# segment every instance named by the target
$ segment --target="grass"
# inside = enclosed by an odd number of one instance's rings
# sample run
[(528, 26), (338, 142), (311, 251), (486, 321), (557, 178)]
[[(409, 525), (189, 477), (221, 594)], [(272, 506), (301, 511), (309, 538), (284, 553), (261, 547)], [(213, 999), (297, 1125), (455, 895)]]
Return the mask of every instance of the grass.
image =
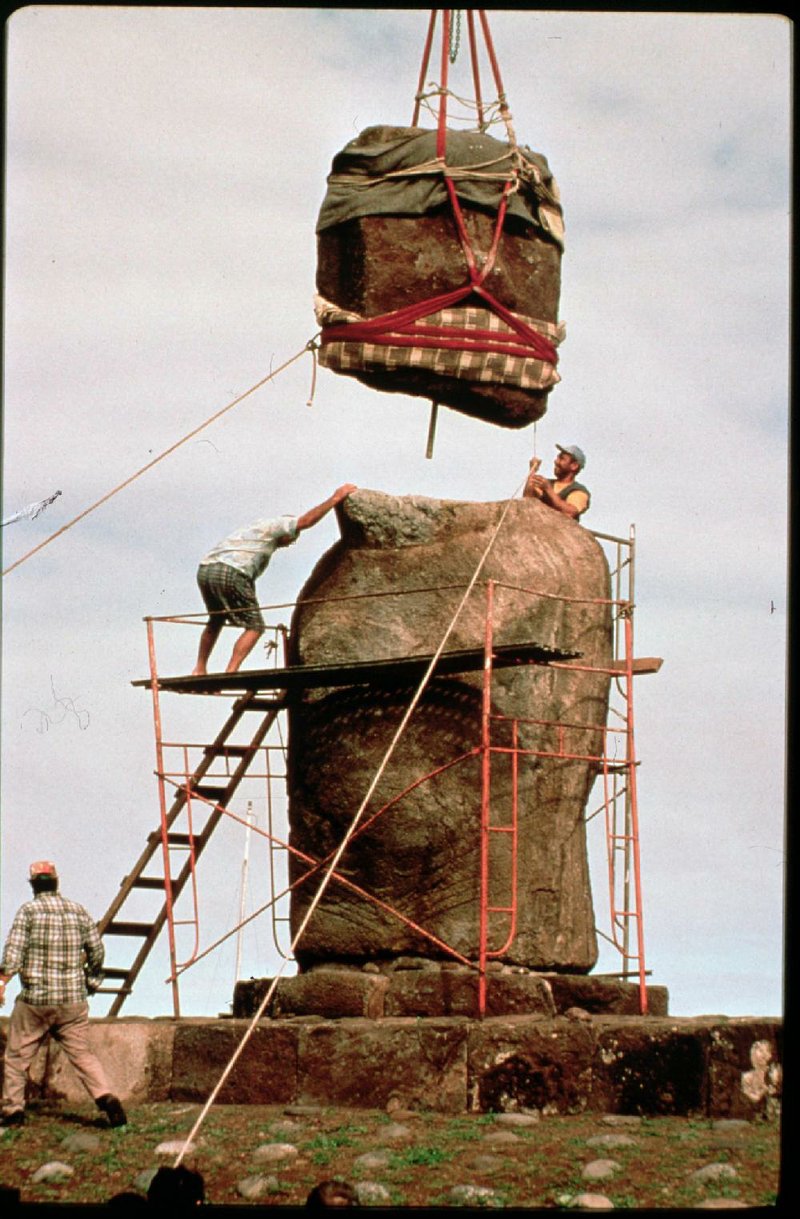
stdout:
[(452, 1154), (439, 1147), (431, 1146), (417, 1146), (398, 1152), (394, 1152), (390, 1160), (390, 1167), (402, 1168), (413, 1165), (426, 1165), (430, 1166), (437, 1165), (452, 1159)]
[[(604, 1193), (619, 1209), (692, 1207), (709, 1197), (737, 1199), (751, 1206), (774, 1205), (778, 1188), (779, 1130), (776, 1122), (755, 1122), (727, 1131), (714, 1130), (709, 1120), (680, 1118), (648, 1119), (624, 1131), (637, 1141), (634, 1146), (608, 1149), (589, 1146), (588, 1138), (613, 1130), (596, 1115), (544, 1117), (533, 1126), (514, 1127), (516, 1141), (499, 1144), (483, 1141), (487, 1134), (502, 1127), (493, 1115), (419, 1113), (402, 1119), (409, 1132), (401, 1145), (393, 1145), (386, 1168), (360, 1171), (355, 1162), (365, 1152), (386, 1148), (386, 1127), (395, 1122), (382, 1111), (320, 1109), (300, 1118), (291, 1134), (279, 1128), (286, 1115), (279, 1106), (216, 1106), (199, 1134), (194, 1162), (205, 1176), (209, 1201), (223, 1205), (248, 1206), (235, 1187), (240, 1180), (260, 1173), (277, 1179), (276, 1189), (258, 1199), (258, 1205), (302, 1205), (312, 1186), (328, 1176), (380, 1183), (389, 1193), (392, 1207), (456, 1205), (451, 1190), (459, 1184), (490, 1188), (493, 1207), (562, 1209), (565, 1199), (586, 1192)], [(186, 1137), (200, 1107), (164, 1103), (129, 1107), (130, 1126), (111, 1131), (77, 1111), (60, 1111), (56, 1105), (33, 1107), (26, 1127), (0, 1134), (0, 1178), (4, 1184), (19, 1187), (24, 1203), (97, 1203), (133, 1186), (138, 1174), (157, 1166), (156, 1145)], [(265, 1169), (252, 1158), (257, 1147), (271, 1139), (295, 1143), (299, 1156)], [(64, 1160), (77, 1169), (73, 1177), (59, 1184), (34, 1184), (31, 1179), (37, 1167), (52, 1159)], [(587, 1182), (579, 1175), (585, 1162), (606, 1156), (619, 1160), (624, 1170), (603, 1182)], [(65, 1135), (90, 1128), (103, 1140), (95, 1153), (67, 1153), (62, 1146)], [(738, 1172), (738, 1178), (704, 1183), (691, 1180), (691, 1173), (711, 1162), (729, 1162)]]

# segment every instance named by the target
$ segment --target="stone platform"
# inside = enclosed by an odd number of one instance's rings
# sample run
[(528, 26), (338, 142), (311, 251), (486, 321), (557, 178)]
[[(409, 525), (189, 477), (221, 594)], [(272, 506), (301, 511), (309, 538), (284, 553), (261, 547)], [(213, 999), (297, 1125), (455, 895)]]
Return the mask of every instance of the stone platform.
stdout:
[[(318, 1016), (326, 1019), (404, 1017), (479, 1016), (478, 972), (460, 964), (402, 955), (380, 966), (372, 961), (360, 967), (337, 964), (317, 965), (298, 975), (279, 979), (264, 1016)], [(525, 968), (491, 963), (486, 976), (486, 1016), (520, 1015), (550, 1017), (567, 1014), (600, 1015), (640, 1015), (639, 985), (602, 975), (594, 976), (531, 971)], [(234, 989), (233, 1017), (253, 1017), (273, 980), (266, 978), (239, 982)], [(655, 1017), (668, 1015), (668, 990), (662, 986), (647, 986), (647, 1014)]]
[[(751, 1118), (777, 1113), (781, 1083), (782, 1023), (779, 1018), (594, 1015), (574, 1008), (572, 1015), (508, 1015), (477, 1020), (467, 1016), (410, 1016), (325, 1018), (312, 1015), (262, 1019), (257, 1023), (219, 1097), (219, 1104), (297, 1104), (385, 1109), (393, 1104), (445, 1113), (537, 1110), (546, 1114), (600, 1113)], [(251, 1023), (240, 1018), (121, 1018), (91, 1021), (90, 1039), (122, 1099), (132, 1104), (160, 1101), (205, 1102)], [(40, 1052), (32, 1074), (31, 1095), (84, 1103), (88, 1101), (58, 1046), (52, 1043)], [(0, 1020), (3, 1040), (8, 1021)]]

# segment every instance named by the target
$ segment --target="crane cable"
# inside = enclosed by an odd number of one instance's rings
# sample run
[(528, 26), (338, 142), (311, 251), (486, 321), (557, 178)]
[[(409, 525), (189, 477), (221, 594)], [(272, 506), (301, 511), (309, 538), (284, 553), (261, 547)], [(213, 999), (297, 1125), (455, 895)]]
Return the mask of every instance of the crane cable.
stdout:
[[(360, 805), (330, 862), (298, 929), (293, 937), (289, 952), (293, 956), (320, 901), (374, 793), (386, 767), (420, 699), (459, 617), (474, 587), (508, 513), (510, 506), (523, 486), (524, 482), (505, 503), (502, 512), (463, 595), (419, 684)], [(191, 1144), (269, 1004), (289, 960), (287, 956), (279, 967), (241, 1039), (187, 1136), (173, 1166), (178, 1167), (191, 1149)]]
[(307, 352), (311, 352), (314, 362), (311, 395), (307, 404), (311, 406), (316, 378), (316, 359), (315, 354), (316, 338), (310, 340), (302, 349), (204, 421), (103, 496), (2, 571), (3, 578), (54, 540), (91, 513), (203, 430), (278, 375)]

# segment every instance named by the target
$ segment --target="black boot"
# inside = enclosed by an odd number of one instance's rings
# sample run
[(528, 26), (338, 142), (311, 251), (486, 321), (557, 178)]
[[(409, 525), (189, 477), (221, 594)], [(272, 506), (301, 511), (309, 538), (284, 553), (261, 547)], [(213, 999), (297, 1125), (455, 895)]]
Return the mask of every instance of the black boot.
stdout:
[(23, 1110), (14, 1110), (3, 1114), (0, 1118), (0, 1127), (6, 1128), (13, 1127), (19, 1127), (25, 1124), (25, 1115)]
[(96, 1104), (99, 1109), (106, 1114), (110, 1126), (115, 1128), (123, 1126), (127, 1124), (127, 1118), (120, 1102), (117, 1097), (111, 1094), (107, 1094), (96, 1099)]

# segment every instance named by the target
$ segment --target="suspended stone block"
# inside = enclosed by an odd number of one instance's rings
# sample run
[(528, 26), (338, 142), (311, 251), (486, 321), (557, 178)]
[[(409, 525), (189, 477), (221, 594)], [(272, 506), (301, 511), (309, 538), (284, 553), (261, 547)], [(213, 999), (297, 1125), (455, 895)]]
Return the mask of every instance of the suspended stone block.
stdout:
[[(315, 861), (334, 853), (379, 773), (362, 821), (385, 809), (347, 848), (339, 868), (348, 881), (402, 913), (405, 922), (333, 879), (311, 917), (295, 953), (301, 970), (321, 962), (380, 963), (402, 955), (448, 960), (446, 945), (470, 961), (477, 961), (480, 858), (482, 677), (479, 672), (432, 679), (387, 760), (388, 751), (416, 691), (389, 683), (307, 691), (289, 712), (289, 812), (291, 845)], [(504, 504), (448, 501), (359, 490), (339, 506), (342, 539), (320, 561), (302, 592), (291, 630), (292, 664), (333, 664), (430, 654), (437, 649), (500, 519)], [(517, 719), (518, 744), (525, 750), (577, 754), (578, 758), (519, 757), (518, 910), (514, 929), (505, 913), (490, 914), (488, 946), (504, 963), (577, 974), (589, 971), (598, 957), (582, 815), (595, 772), (607, 710), (607, 676), (536, 664), (494, 670), (491, 713)], [(608, 568), (600, 545), (583, 527), (532, 499), (512, 502), (480, 576), (500, 583), (495, 591), (494, 644), (531, 643), (580, 653), (589, 663), (606, 663), (612, 653), (610, 613)], [(473, 589), (447, 640), (447, 650), (483, 647), (487, 592), (481, 583)], [(490, 906), (510, 905), (512, 897), (510, 835), (495, 834), (490, 853)], [(512, 757), (500, 752), (491, 754), (492, 824), (510, 824), (512, 813)], [(320, 872), (292, 891), (291, 930), (297, 934), (319, 884)], [(493, 745), (511, 745), (512, 723), (503, 719), (492, 727)], [(291, 879), (301, 878), (308, 866), (292, 857)], [(563, 735), (555, 722), (582, 725)]]
[[(468, 269), (441, 171), (422, 169), (435, 158), (436, 134), (419, 128), (379, 127), (367, 128), (335, 157), (318, 223), (317, 316), (321, 325), (379, 316), (459, 288), (468, 282)], [(337, 342), (320, 348), (320, 363), (378, 390), (426, 397), (471, 416), (511, 428), (520, 428), (544, 416), (549, 391), (560, 379), (553, 362), (470, 351), (467, 357), (451, 348), (389, 347), (352, 342)], [(558, 189), (544, 157), (522, 147), (524, 170), (518, 191), (511, 197), (494, 266), (484, 284), (497, 301), (554, 344), (561, 342), (565, 329), (558, 319), (563, 228)], [(454, 181), (470, 244), (481, 263), (491, 248), (503, 182), (511, 160), (511, 146), (486, 135), (448, 131), (445, 161), (457, 171)], [(453, 308), (443, 324), (472, 332), (497, 325), (499, 319), (475, 296)]]

